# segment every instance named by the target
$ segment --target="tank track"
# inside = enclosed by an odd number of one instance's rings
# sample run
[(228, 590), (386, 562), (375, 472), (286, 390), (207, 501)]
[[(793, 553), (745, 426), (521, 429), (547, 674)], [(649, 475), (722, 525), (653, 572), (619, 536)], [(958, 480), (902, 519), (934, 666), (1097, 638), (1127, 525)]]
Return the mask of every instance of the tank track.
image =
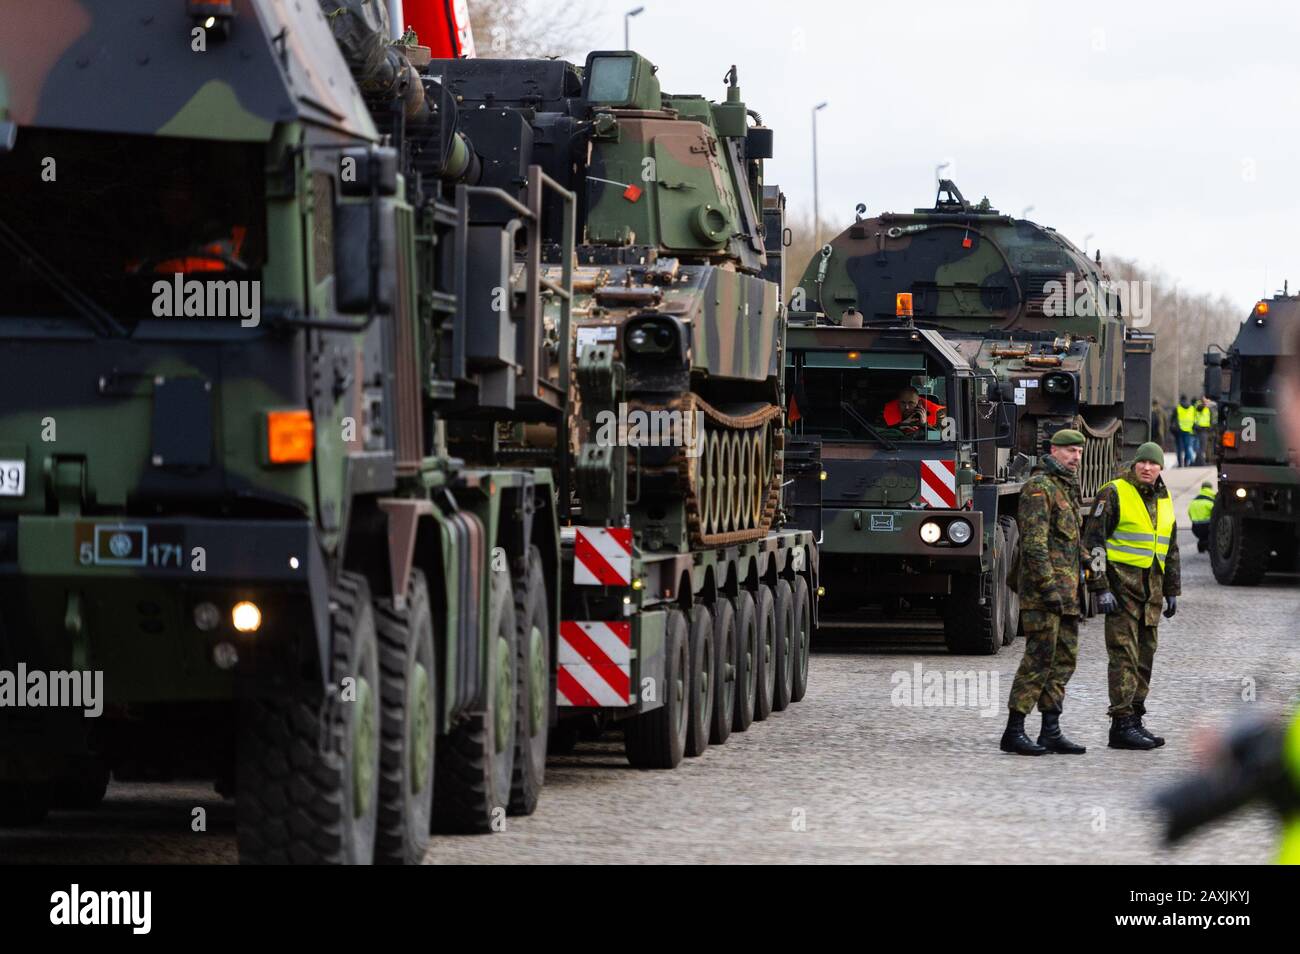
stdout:
[(690, 537), (694, 546), (729, 545), (761, 538), (772, 528), (780, 502), (781, 472), (779, 465), (784, 438), (781, 426), (782, 409), (776, 405), (764, 405), (742, 414), (729, 414), (711, 405), (697, 394), (687, 394), (673, 404), (687, 413), (701, 412), (705, 433), (695, 441), (700, 452), (692, 455), (683, 449), (674, 460), (685, 495), (685, 509)]

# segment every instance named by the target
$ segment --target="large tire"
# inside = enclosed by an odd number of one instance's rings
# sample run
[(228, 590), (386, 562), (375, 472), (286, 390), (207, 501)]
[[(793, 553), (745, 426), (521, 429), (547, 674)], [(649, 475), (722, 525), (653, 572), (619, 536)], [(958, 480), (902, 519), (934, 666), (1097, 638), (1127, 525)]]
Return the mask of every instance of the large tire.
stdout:
[(45, 819), (51, 806), (51, 796), (48, 784), (44, 782), (28, 781), (0, 781), (0, 827), (23, 827), (37, 824)]
[(690, 670), (688, 685), (690, 700), (689, 722), (685, 753), (688, 757), (697, 757), (705, 752), (709, 744), (717, 681), (716, 676), (717, 658), (712, 614), (706, 606), (697, 604), (692, 610), (689, 642)]
[(628, 760), (634, 767), (650, 769), (674, 769), (683, 758), (688, 730), (690, 703), (687, 686), (690, 663), (686, 617), (679, 609), (668, 610), (665, 625), (664, 656), (664, 680), (661, 689), (663, 705), (627, 720), (625, 731), (625, 749)]
[(376, 862), (390, 864), (417, 864), (422, 860), (430, 839), (436, 755), (437, 689), (432, 614), (426, 580), (421, 570), (412, 569), (405, 609), (397, 610), (392, 600), (377, 600), (377, 626), (379, 639), (382, 694), (382, 733), (379, 822), (376, 843)]
[[(995, 542), (994, 557), (989, 571), (973, 574), (953, 575), (952, 592), (946, 600), (943, 608), (945, 642), (950, 652), (956, 654), (995, 655), (1004, 644), (1005, 611), (1004, 596), (1006, 592), (1004, 555), (999, 542)], [(995, 531), (995, 541), (1000, 541), (1000, 531)]]
[(773, 711), (782, 711), (791, 703), (793, 694), (794, 652), (794, 641), (796, 634), (793, 594), (788, 580), (780, 579), (776, 585), (774, 595), (774, 607), (776, 627), (775, 683), (772, 704)]
[(377, 641), (369, 589), (364, 576), (343, 571), (331, 594), (331, 660), (333, 684), (341, 696), (334, 704), (318, 705), (294, 698), (249, 699), (241, 706), (236, 776), (238, 847), (241, 863), (366, 864), (373, 860), (378, 818), (380, 762), (380, 685)]
[(792, 585), (793, 601), (793, 616), (796, 627), (792, 641), (791, 702), (800, 702), (807, 692), (812, 631), (812, 608), (810, 591), (806, 579), (801, 577), (795, 577)]
[(434, 827), (441, 832), (488, 832), (502, 829), (510, 798), (515, 749), (517, 664), (515, 609), (511, 584), (506, 571), (492, 572), (486, 672), (482, 708), (453, 728), (439, 744), (435, 778)]
[(529, 546), (524, 576), (514, 582), (514, 603), (517, 632), (518, 667), (516, 743), (509, 812), (516, 815), (530, 815), (535, 811), (544, 782), (546, 758), (548, 749), (551, 675), (550, 668), (551, 624), (541, 553), (537, 546)]
[(710, 744), (724, 744), (731, 734), (737, 693), (737, 636), (735, 608), (729, 599), (720, 596), (714, 607), (714, 625), (716, 654), (714, 706), (710, 729)]
[[(1010, 645), (1019, 634), (1019, 622), (1020, 600), (1019, 594), (1008, 585), (1005, 589), (1005, 604), (1004, 645)], [(1005, 564), (1009, 571), (1013, 563), (1013, 558), (1019, 546), (1019, 530), (1015, 518), (1009, 516), (999, 517), (998, 523), (1003, 532)]]
[(756, 619), (758, 630), (758, 649), (755, 678), (756, 688), (754, 711), (755, 721), (762, 721), (768, 718), (773, 710), (773, 698), (775, 694), (776, 670), (776, 629), (775, 600), (770, 587), (760, 584), (757, 591), (756, 608)]
[(1221, 513), (1217, 500), (1211, 514), (1210, 539), (1210, 552), (1212, 571), (1219, 584), (1234, 586), (1253, 586), (1261, 582), (1267, 571), (1271, 557), (1273, 530), (1267, 522)]
[(741, 589), (735, 601), (737, 637), (736, 666), (736, 698), (732, 725), (733, 731), (741, 732), (746, 731), (753, 721), (757, 691), (757, 659), (759, 650), (756, 608), (752, 595), (746, 590)]

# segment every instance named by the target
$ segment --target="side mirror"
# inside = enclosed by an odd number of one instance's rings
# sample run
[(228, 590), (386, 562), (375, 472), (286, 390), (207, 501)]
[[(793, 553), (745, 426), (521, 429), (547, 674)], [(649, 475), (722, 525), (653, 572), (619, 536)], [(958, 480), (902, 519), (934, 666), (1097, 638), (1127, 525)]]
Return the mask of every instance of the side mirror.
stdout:
[[(334, 291), (336, 311), (346, 314), (390, 313), (393, 307), (394, 289), (392, 279), (397, 273), (395, 236), (396, 220), (394, 200), (377, 199), (373, 201), (339, 200), (334, 207)], [(372, 241), (377, 259), (377, 268), (370, 268)]]
[(1206, 356), (1207, 365), (1204, 376), (1203, 393), (1213, 401), (1218, 402), (1222, 399), (1222, 386), (1223, 372), (1220, 362), (1209, 363), (1210, 355)]
[(748, 127), (746, 133), (746, 141), (745, 156), (749, 159), (771, 159), (774, 154), (774, 145), (773, 130), (766, 127)]

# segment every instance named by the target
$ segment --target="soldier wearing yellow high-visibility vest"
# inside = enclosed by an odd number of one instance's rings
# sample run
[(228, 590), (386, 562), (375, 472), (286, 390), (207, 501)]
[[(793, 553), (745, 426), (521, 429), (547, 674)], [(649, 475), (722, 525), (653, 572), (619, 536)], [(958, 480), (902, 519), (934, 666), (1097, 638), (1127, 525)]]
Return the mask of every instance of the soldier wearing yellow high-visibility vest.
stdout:
[(1176, 434), (1177, 466), (1192, 466), (1195, 458), (1194, 441), (1194, 431), (1197, 412), (1187, 397), (1183, 394), (1175, 411), (1178, 430)]
[(1196, 465), (1201, 466), (1206, 465), (1209, 461), (1209, 436), (1213, 426), (1213, 420), (1210, 399), (1204, 395), (1194, 407), (1196, 414), (1194, 422), (1194, 435), (1196, 455)]
[(1208, 551), (1210, 523), (1216, 494), (1212, 481), (1204, 481), (1198, 494), (1191, 502), (1188, 507), (1188, 514), (1192, 531), (1197, 541), (1197, 552), (1204, 552)]
[(1105, 638), (1108, 654), (1109, 715), (1112, 719), (1109, 747), (1124, 749), (1151, 749), (1164, 744), (1164, 739), (1149, 732), (1142, 722), (1151, 678), (1162, 605), (1166, 619), (1175, 615), (1180, 586), (1180, 571), (1173, 502), (1160, 476), (1165, 460), (1160, 446), (1150, 442), (1140, 445), (1132, 467), (1099, 490), (1085, 528), (1084, 545), (1090, 561), (1088, 589), (1098, 595), (1098, 607), (1106, 614)]

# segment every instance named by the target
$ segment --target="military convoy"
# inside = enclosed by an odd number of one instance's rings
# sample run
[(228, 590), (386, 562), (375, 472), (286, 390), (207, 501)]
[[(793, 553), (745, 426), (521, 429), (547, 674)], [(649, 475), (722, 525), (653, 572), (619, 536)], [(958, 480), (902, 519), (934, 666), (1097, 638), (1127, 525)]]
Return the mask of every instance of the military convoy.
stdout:
[[(1113, 283), (1101, 266), (1052, 229), (966, 201), (951, 180), (941, 180), (934, 208), (860, 218), (813, 256), (792, 296), (786, 360), (787, 388), (792, 396), (790, 458), (820, 470), (820, 484), (797, 483), (796, 523), (816, 531), (825, 562), (821, 628), (898, 630), (900, 623), (923, 627), (928, 613), (954, 652), (994, 653), (1017, 634), (1018, 598), (1007, 583), (1019, 540), (1015, 518), (1021, 486), (1057, 429), (1078, 428), (1087, 439), (1079, 474), (1085, 501), (1113, 476), (1124, 451), (1147, 439), (1152, 336), (1125, 326), (1128, 292)], [(911, 419), (899, 411), (900, 400), (918, 409)]]
[(1227, 350), (1210, 350), (1205, 356), (1205, 392), (1219, 407), (1214, 438), (1217, 450), (1218, 490), (1211, 515), (1209, 549), (1215, 580), (1224, 585), (1257, 585), (1270, 570), (1294, 570), (1300, 546), (1300, 477), (1290, 464), (1290, 455), (1277, 416), (1274, 377), (1279, 358), (1289, 354), (1290, 331), (1300, 322), (1300, 298), (1283, 293), (1257, 303)]
[(11, 14), (0, 40), (0, 392), (0, 670), (103, 674), (102, 717), (47, 705), (0, 709), (0, 822), (35, 822), (51, 808), (96, 805), (110, 778), (210, 777), (237, 802), (239, 857), (252, 862), (412, 862), (422, 857), (431, 830), (488, 831), (537, 806), (548, 747), (620, 722), (633, 765), (668, 768), (803, 696), (819, 580), (812, 532), (784, 529), (783, 343), (779, 191), (762, 180), (772, 134), (743, 102), (733, 66), (724, 102), (662, 92), (653, 66), (633, 52), (592, 53), (581, 68), (563, 61), (435, 60), (411, 33), (392, 41), (382, 5), (354, 0), (292, 6), (271, 0), (226, 4), (142, 0), (124, 17), (109, 0), (79, 0), (53, 30), (43, 9)]

